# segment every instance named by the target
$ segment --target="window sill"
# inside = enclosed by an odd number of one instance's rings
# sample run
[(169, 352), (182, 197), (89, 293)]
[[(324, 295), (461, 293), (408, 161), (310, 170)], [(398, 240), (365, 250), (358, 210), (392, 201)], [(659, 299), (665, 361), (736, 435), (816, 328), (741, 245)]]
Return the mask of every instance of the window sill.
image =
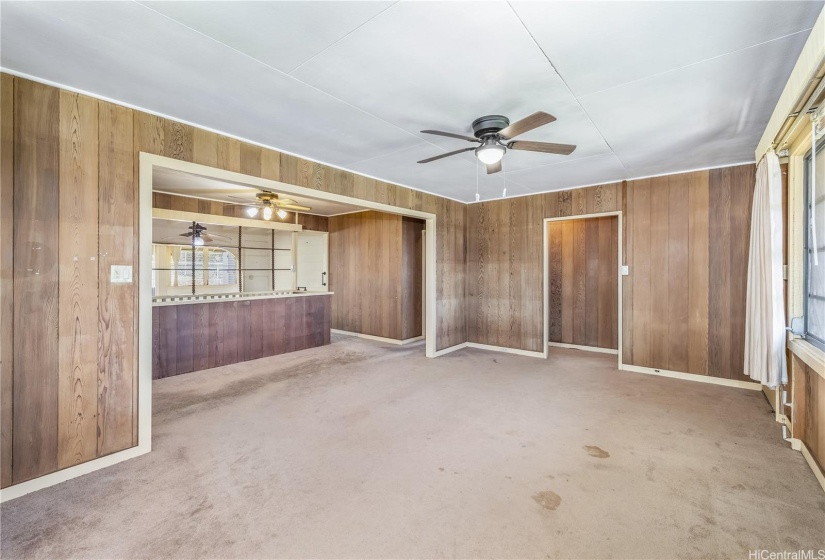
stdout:
[(788, 343), (788, 347), (794, 355), (804, 362), (808, 367), (816, 372), (821, 377), (825, 379), (825, 352), (810, 343), (804, 339), (800, 338), (793, 338)]

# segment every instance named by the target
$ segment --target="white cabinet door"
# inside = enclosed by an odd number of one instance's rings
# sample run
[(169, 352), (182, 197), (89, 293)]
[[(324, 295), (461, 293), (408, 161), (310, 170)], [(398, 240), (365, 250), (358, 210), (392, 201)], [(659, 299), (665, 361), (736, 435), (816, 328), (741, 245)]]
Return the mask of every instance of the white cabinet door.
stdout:
[(297, 287), (301, 289), (305, 288), (309, 291), (328, 291), (327, 281), (328, 245), (328, 233), (324, 232), (303, 231), (297, 234), (296, 261), (297, 267)]

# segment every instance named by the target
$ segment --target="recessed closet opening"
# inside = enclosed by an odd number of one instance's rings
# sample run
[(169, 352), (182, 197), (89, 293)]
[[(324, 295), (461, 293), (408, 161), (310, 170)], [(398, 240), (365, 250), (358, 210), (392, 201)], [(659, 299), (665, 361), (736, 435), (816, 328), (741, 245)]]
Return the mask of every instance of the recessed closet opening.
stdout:
[(554, 347), (569, 348), (617, 355), (621, 365), (621, 244), (621, 212), (550, 219), (545, 220), (545, 339), (548, 355)]

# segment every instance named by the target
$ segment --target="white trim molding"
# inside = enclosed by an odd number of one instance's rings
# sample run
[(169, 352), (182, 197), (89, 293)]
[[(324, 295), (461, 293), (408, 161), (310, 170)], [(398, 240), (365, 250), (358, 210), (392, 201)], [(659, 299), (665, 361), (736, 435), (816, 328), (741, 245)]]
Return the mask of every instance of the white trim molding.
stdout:
[(805, 459), (824, 492), (825, 490), (825, 474), (816, 461), (803, 441), (792, 437), (790, 441), (791, 443), (792, 449), (800, 451)]
[(718, 385), (760, 391), (762, 386), (758, 383), (720, 378), (707, 375), (692, 374), (661, 369), (638, 366), (626, 364), (620, 364), (619, 368), (620, 370), (672, 378), (691, 381)]
[(366, 334), (342, 330), (336, 329), (331, 329), (331, 333), (340, 335), (360, 338), (382, 342), (397, 345), (405, 345), (421, 341), (426, 338), (422, 335), (420, 336), (402, 340), (389, 338)]
[(462, 349), (467, 348), (469, 343), (465, 342), (459, 344), (436, 351), (433, 355), (433, 357), (437, 357), (445, 355)]
[[(617, 294), (618, 314), (617, 319), (618, 349), (616, 353), (618, 357), (618, 365), (620, 369), (622, 364), (623, 332), (623, 279), (622, 270), (624, 265), (623, 244), (623, 211), (612, 211), (608, 212), (550, 218), (543, 218), (543, 258), (543, 340), (549, 339), (549, 251), (549, 223), (559, 221), (608, 217), (609, 216), (616, 216), (618, 220), (618, 245), (617, 249), (618, 255), (618, 266), (615, 272), (617, 279)], [(544, 348), (543, 355), (546, 359), (549, 355), (549, 343)]]
[(514, 354), (526, 356), (530, 357), (545, 358), (546, 354), (542, 352), (531, 351), (520, 349), (503, 347), (471, 342), (467, 342), (466, 347), (483, 350)]
[(554, 342), (547, 342), (548, 346), (552, 347), (579, 350), (582, 351), (607, 354), (618, 355), (618, 349), (605, 348), (571, 344)]

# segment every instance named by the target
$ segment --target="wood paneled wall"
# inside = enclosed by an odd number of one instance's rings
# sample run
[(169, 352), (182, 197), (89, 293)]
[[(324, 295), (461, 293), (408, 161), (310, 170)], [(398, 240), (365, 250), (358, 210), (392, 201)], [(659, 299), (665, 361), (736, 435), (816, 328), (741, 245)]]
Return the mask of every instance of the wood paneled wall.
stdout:
[(137, 275), (136, 231), (137, 191), (134, 179), (132, 133), (133, 113), (127, 109), (33, 82), (2, 75), (3, 136), (2, 237), (3, 276), (2, 307), (3, 336), (2, 361), (3, 436), (2, 441), (2, 486), (18, 483), (135, 445), (137, 432), (136, 403), (136, 285), (109, 283), (109, 265), (131, 265)]
[[(158, 192), (153, 192), (153, 208), (181, 211), (249, 219), (263, 220), (260, 213), (254, 219), (245, 214), (245, 206), (220, 202), (193, 197), (182, 196)], [(297, 222), (295, 213), (288, 212), (287, 217), (282, 220), (273, 216), (273, 221), (279, 221), (285, 223), (297, 223), (302, 226), (304, 230), (319, 231), (328, 231), (328, 217), (301, 213), (297, 213)]]
[(580, 189), (471, 204), (468, 210), (468, 246), (467, 285), (468, 337), (471, 342), (538, 352), (543, 352), (546, 342), (543, 330), (543, 219), (621, 210), (621, 183), (616, 183)]
[(424, 335), (424, 330), (422, 310), (423, 304), (423, 239), (422, 235), (425, 225), (424, 221), (412, 218), (402, 217), (402, 273), (402, 314), (401, 339), (405, 340)]
[(153, 324), (152, 367), (153, 379), (157, 379), (329, 344), (330, 340), (331, 295), (319, 295), (155, 306), (153, 310)]
[(623, 210), (624, 264), (629, 265), (630, 275), (623, 278), (623, 359), (626, 364), (740, 380), (746, 379), (742, 372), (748, 240), (755, 165), (742, 166), (695, 172), (470, 205), (469, 214), (468, 251), (468, 335), (471, 342), (542, 352), (542, 218), (577, 215)]
[(133, 265), (133, 277), (138, 277), (137, 193), (140, 151), (437, 215), (436, 256), (436, 349), (446, 348), (466, 341), (465, 290), (465, 204), (343, 171), (149, 114), (8, 75), (2, 73), (2, 168), (0, 172), (0, 261), (3, 283), (0, 293), (0, 322), (3, 328), (0, 346), (2, 422), (0, 481), (4, 487), (137, 444), (137, 285), (108, 283), (110, 264)]
[(825, 470), (825, 380), (811, 368), (794, 355), (789, 363), (789, 376), (791, 384), (790, 394), (793, 405), (791, 412), (793, 437), (802, 440), (818, 463), (821, 469)]
[(745, 304), (749, 234), (752, 197), (755, 183), (755, 166), (742, 166), (627, 182), (625, 201), (626, 219), (626, 261), (631, 267), (623, 286), (623, 351), (625, 363), (689, 373), (747, 381), (743, 373)]
[(415, 279), (421, 277), (421, 246), (419, 241), (416, 249), (416, 234), (419, 238), (424, 223), (419, 220), (407, 220), (398, 215), (372, 211), (367, 211), (331, 217), (329, 221), (329, 290), (334, 292), (332, 306), (332, 328), (351, 332), (401, 340), (421, 335), (421, 283)]
[(611, 349), (618, 349), (618, 218), (614, 216), (548, 222), (549, 322), (548, 340), (552, 342)]

